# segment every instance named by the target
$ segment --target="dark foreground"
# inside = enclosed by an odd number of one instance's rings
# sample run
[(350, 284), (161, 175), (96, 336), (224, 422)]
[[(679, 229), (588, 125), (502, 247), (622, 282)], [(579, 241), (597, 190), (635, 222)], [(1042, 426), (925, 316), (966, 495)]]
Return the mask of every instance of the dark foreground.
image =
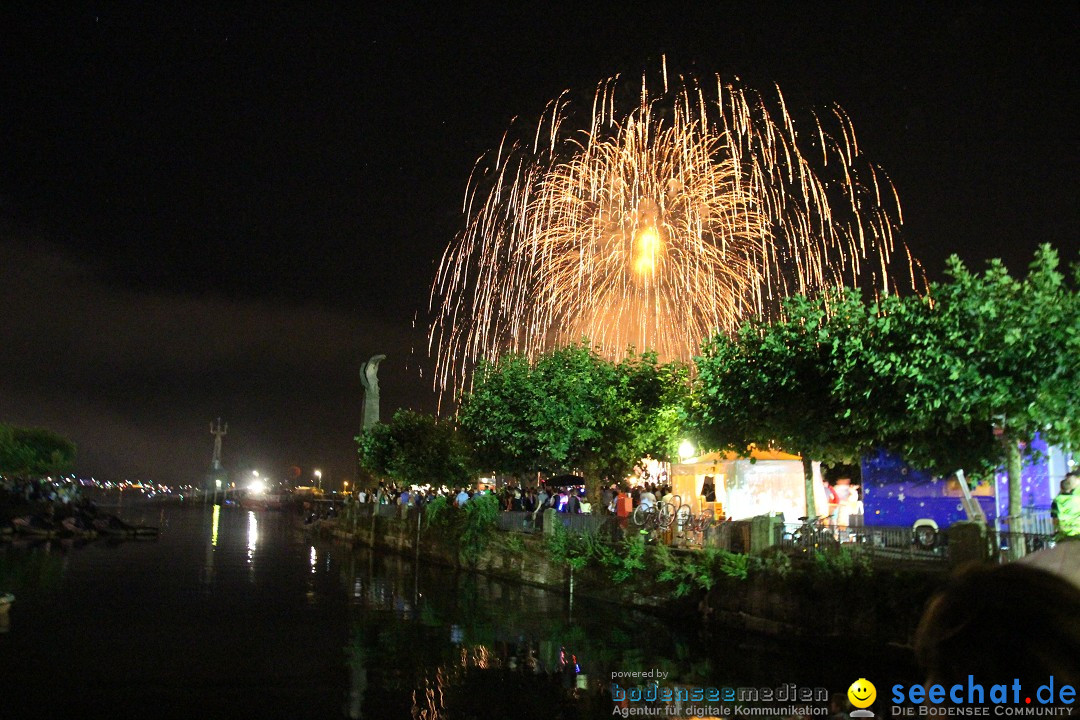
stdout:
[(0, 546), (0, 590), (17, 594), (6, 633), (0, 635), (0, 717), (76, 717), (503, 718), (612, 717), (613, 706), (608, 690), (614, 672), (662, 671), (667, 684), (712, 687), (801, 685), (843, 692), (859, 676), (899, 682), (912, 681), (911, 670), (889, 649), (862, 647), (855, 627), (848, 641), (796, 647), (739, 636), (703, 636), (690, 621), (669, 622), (615, 606), (567, 600), (564, 595), (452, 571), (307, 538), (284, 514), (225, 509), (215, 515), (210, 508), (129, 508), (120, 514), (130, 522), (161, 526), (158, 541), (5, 543)]

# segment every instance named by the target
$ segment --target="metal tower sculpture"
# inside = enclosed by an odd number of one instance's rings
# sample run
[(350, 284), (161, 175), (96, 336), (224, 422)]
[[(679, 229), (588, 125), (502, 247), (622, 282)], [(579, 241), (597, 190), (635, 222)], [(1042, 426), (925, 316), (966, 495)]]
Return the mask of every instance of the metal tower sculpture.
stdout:
[(378, 379), (377, 375), (379, 363), (386, 358), (381, 354), (373, 356), (361, 366), (361, 381), (364, 388), (364, 405), (362, 431), (365, 431), (380, 421), (379, 412), (379, 404), (380, 400)]

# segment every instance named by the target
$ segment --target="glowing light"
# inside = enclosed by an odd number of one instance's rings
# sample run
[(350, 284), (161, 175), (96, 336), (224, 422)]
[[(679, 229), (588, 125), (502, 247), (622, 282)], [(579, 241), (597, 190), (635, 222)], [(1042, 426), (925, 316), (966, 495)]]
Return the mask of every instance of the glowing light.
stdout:
[(248, 488), (251, 493), (256, 494), (262, 494), (266, 489), (265, 483), (261, 480), (254, 480), (249, 484)]
[(695, 444), (689, 440), (683, 439), (680, 444), (678, 450), (679, 457), (684, 461), (693, 457), (698, 453)]
[(776, 317), (783, 296), (857, 285), (878, 294), (893, 293), (894, 256), (903, 255), (913, 288), (917, 268), (897, 237), (903, 218), (897, 195), (885, 173), (862, 157), (850, 120), (839, 107), (797, 123), (778, 88), (772, 97), (716, 78), (669, 81), (665, 65), (663, 82), (630, 87), (620, 78), (605, 79), (597, 88), (590, 109), (563, 95), (551, 102), (535, 125), (513, 125), (497, 148), (478, 159), (466, 189), (463, 207), (465, 227), (445, 251), (432, 288), (429, 348), (437, 363), (435, 384), (444, 390), (465, 388), (473, 365), (511, 351), (534, 357), (550, 348), (585, 338), (614, 360), (631, 348), (655, 350), (661, 358), (689, 361), (716, 330), (729, 332), (748, 316)]

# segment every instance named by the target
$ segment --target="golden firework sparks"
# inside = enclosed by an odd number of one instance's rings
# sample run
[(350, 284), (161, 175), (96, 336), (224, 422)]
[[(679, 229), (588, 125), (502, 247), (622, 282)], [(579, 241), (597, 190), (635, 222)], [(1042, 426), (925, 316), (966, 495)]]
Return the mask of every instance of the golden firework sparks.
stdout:
[[(862, 157), (850, 119), (836, 106), (824, 122), (813, 114), (804, 132), (789, 113), (779, 87), (771, 104), (764, 95), (714, 77), (707, 85), (686, 77), (669, 84), (664, 64), (662, 90), (654, 95), (644, 77), (628, 109), (619, 107), (623, 85), (617, 76), (598, 85), (585, 123), (575, 124), (580, 112), (564, 93), (550, 104), (530, 132), (508, 131), (496, 149), (477, 160), (464, 197), (465, 228), (444, 253), (432, 290), (429, 349), (437, 358), (436, 386), (463, 388), (475, 363), (515, 351), (533, 357), (557, 345), (586, 338), (610, 358), (619, 358), (631, 348), (655, 350), (661, 358), (689, 361), (716, 330), (730, 331), (749, 315), (774, 316), (782, 297), (844, 286), (863, 287), (878, 295), (892, 292), (890, 273), (902, 217), (898, 197), (887, 175)], [(908, 274), (914, 288), (914, 264), (908, 255)]]

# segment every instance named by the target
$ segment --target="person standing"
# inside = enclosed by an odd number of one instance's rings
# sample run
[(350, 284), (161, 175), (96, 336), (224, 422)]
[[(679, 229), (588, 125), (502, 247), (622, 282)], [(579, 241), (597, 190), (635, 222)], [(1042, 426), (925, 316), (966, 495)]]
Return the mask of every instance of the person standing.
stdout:
[(1051, 508), (1051, 514), (1056, 530), (1055, 536), (1057, 540), (1080, 540), (1080, 492), (1076, 492), (1080, 484), (1080, 473), (1074, 471), (1066, 475), (1061, 484), (1060, 493), (1054, 498)]
[(580, 503), (578, 499), (577, 494), (573, 489), (567, 493), (567, 497), (565, 507), (565, 512), (576, 514), (580, 512)]

